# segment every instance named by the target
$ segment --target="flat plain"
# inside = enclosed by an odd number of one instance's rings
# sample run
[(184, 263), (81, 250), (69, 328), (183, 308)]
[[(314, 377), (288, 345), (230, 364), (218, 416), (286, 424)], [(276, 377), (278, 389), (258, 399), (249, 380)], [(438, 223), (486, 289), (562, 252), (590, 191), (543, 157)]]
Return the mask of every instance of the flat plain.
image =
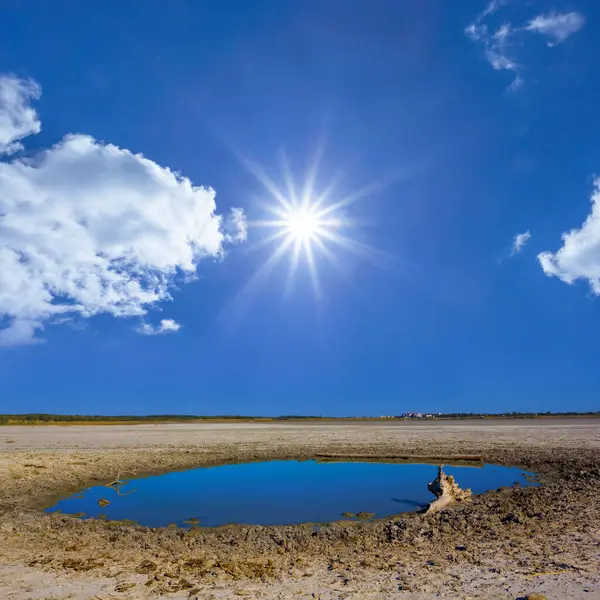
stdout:
[[(537, 591), (551, 598), (600, 598), (600, 418), (541, 419), (429, 421), (347, 421), (259, 423), (194, 423), (170, 424), (0, 427), (0, 597), (9, 599), (48, 598), (275, 598), (518, 598)], [(310, 459), (325, 455), (383, 457), (387, 460), (403, 460), (406, 456), (433, 457), (480, 455), (488, 462), (524, 467), (539, 474), (541, 487), (494, 490), (435, 515), (405, 514), (369, 523), (339, 522), (323, 526), (253, 527), (241, 526), (185, 531), (174, 528), (150, 529), (124, 522), (84, 521), (65, 515), (45, 515), (40, 511), (62, 496), (91, 485), (106, 484), (115, 479), (232, 462), (289, 458)]]

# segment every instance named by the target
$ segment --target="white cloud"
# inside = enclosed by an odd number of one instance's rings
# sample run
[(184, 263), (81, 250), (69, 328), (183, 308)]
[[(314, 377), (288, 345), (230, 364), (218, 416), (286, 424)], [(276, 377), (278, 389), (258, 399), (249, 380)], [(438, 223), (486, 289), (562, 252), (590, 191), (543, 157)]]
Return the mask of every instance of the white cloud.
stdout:
[(232, 208), (229, 216), (225, 221), (222, 228), (225, 233), (226, 240), (236, 244), (247, 240), (247, 224), (244, 210), (240, 208)]
[(490, 15), (492, 15), (500, 8), (505, 4), (506, 4), (506, 0), (492, 0), (485, 8), (481, 14), (474, 20), (480, 24), (484, 19)]
[(482, 45), (485, 57), (495, 70), (506, 70), (514, 73), (514, 78), (508, 89), (515, 90), (523, 84), (523, 65), (516, 59), (515, 54), (523, 52), (523, 35), (530, 33), (535, 33), (553, 38), (548, 46), (555, 46), (566, 39), (581, 28), (586, 20), (579, 12), (561, 13), (554, 12), (536, 16), (525, 25), (516, 27), (506, 21), (499, 25), (492, 34), (490, 19), (508, 3), (497, 0), (490, 3), (486, 8), (465, 30), (465, 34), (472, 40)]
[(530, 230), (516, 235), (513, 241), (512, 253), (513, 255), (520, 252), (528, 241), (530, 240), (531, 236)]
[(20, 345), (24, 343), (33, 344), (41, 342), (41, 339), (35, 337), (36, 331), (43, 328), (43, 324), (39, 321), (28, 319), (15, 319), (10, 326), (0, 329), (0, 347)]
[(562, 42), (583, 27), (585, 20), (583, 15), (577, 12), (561, 13), (554, 12), (545, 15), (543, 14), (537, 16), (529, 22), (525, 29), (534, 32), (553, 38), (555, 39), (549, 45), (556, 45)]
[(492, 44), (489, 49), (486, 50), (485, 55), (487, 59), (495, 70), (506, 70), (512, 72), (514, 75), (514, 79), (508, 87), (509, 90), (513, 91), (522, 86), (523, 79), (519, 71), (519, 65), (507, 55), (503, 43), (496, 44)]
[(510, 24), (506, 23), (502, 24), (493, 34), (490, 34), (487, 24), (483, 23), (484, 19), (493, 14), (501, 7), (502, 3), (498, 1), (490, 3), (486, 9), (465, 30), (466, 35), (474, 41), (483, 45), (485, 57), (495, 70), (506, 70), (514, 73), (514, 79), (508, 88), (512, 90), (517, 89), (522, 83), (522, 79), (519, 66), (515, 60), (510, 57), (509, 43), (513, 30)]
[(594, 181), (594, 190), (591, 197), (592, 210), (580, 229), (574, 229), (562, 234), (563, 246), (555, 253), (546, 251), (538, 255), (538, 259), (545, 273), (549, 276), (554, 276), (569, 284), (573, 283), (579, 279), (587, 281), (595, 295), (600, 295), (600, 177)]
[[(239, 209), (226, 219), (216, 214), (215, 193), (211, 188), (194, 186), (190, 180), (137, 154), (80, 134), (69, 134), (56, 145), (29, 158), (0, 161), (0, 345), (36, 342), (35, 333), (47, 323), (69, 315), (87, 318), (100, 312), (119, 317), (144, 315), (148, 307), (158, 302), (171, 299), (170, 290), (177, 275), (192, 279), (201, 258), (221, 256), (225, 244), (245, 239), (244, 213)], [(36, 84), (4, 77), (0, 79), (0, 116), (6, 148), (39, 129), (39, 121), (28, 103), (41, 92)]]
[(508, 38), (511, 34), (512, 32), (511, 26), (508, 24), (504, 24), (493, 34), (493, 38), (497, 40), (504, 40)]
[(29, 106), (30, 100), (39, 98), (41, 91), (39, 86), (31, 80), (23, 80), (10, 75), (0, 75), (0, 155), (11, 154), (22, 149), (22, 144), (18, 141), (26, 136), (39, 133), (41, 129), (41, 125), (35, 110)]
[(506, 0), (491, 0), (487, 6), (477, 19), (478, 22), (482, 21), (486, 17), (494, 13), (503, 5), (504, 5)]
[(137, 329), (138, 332), (144, 335), (156, 335), (163, 334), (171, 332), (176, 332), (180, 330), (181, 326), (180, 324), (171, 319), (164, 319), (160, 321), (160, 325), (156, 327), (146, 323), (141, 324)]

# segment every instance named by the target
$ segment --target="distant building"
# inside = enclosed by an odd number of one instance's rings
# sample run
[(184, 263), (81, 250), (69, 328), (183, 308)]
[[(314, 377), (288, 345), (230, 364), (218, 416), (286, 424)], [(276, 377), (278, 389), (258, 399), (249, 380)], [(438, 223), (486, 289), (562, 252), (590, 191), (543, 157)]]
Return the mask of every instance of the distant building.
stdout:
[(396, 418), (411, 419), (433, 418), (437, 415), (435, 415), (431, 413), (411, 412), (406, 412), (396, 417)]

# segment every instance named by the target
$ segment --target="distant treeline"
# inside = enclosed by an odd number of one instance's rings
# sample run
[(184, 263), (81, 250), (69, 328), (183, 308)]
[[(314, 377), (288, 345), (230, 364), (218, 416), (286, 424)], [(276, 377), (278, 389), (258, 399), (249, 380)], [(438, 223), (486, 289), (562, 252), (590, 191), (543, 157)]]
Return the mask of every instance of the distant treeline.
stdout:
[[(297, 415), (285, 415), (274, 417), (235, 415), (200, 416), (196, 415), (109, 415), (72, 415), (32, 413), (28, 414), (0, 414), (0, 424), (73, 423), (97, 422), (101, 423), (122, 422), (180, 422), (204, 420), (215, 421), (250, 421), (254, 420), (267, 421), (308, 420), (341, 420), (345, 419), (364, 420), (380, 420), (382, 417), (332, 417)], [(525, 412), (487, 413), (443, 413), (426, 418), (441, 419), (462, 419), (525, 418), (548, 417), (600, 416), (600, 411), (578, 412), (569, 411), (565, 412), (541, 412), (535, 413)], [(389, 419), (401, 419), (406, 417), (385, 417)]]
[(600, 411), (577, 412), (573, 411), (559, 412), (554, 412), (548, 411), (546, 412), (516, 412), (494, 413), (443, 413), (434, 417), (437, 418), (455, 419), (476, 418), (519, 418), (554, 417), (563, 416), (567, 417), (576, 416), (600, 416)]
[(52, 423), (87, 422), (176, 422), (200, 420), (211, 420), (215, 421), (232, 420), (279, 420), (302, 419), (317, 419), (322, 418), (317, 416), (286, 416), (270, 417), (235, 415), (221, 415), (209, 416), (187, 415), (107, 415), (71, 415), (36, 413), (28, 414), (0, 414), (0, 424), (4, 424), (17, 422), (22, 423)]

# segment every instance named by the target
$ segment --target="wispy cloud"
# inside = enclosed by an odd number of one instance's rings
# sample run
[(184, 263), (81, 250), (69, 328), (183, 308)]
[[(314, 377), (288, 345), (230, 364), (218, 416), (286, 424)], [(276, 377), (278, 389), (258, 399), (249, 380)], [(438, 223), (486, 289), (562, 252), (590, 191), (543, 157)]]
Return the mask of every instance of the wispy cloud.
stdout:
[(525, 25), (515, 26), (510, 21), (505, 21), (492, 27), (490, 18), (506, 5), (506, 1), (494, 0), (486, 8), (465, 30), (465, 34), (472, 40), (482, 45), (485, 57), (495, 70), (506, 70), (514, 74), (514, 78), (508, 89), (514, 90), (520, 87), (524, 80), (522, 75), (523, 66), (516, 58), (517, 53), (522, 52), (521, 45), (521, 36), (533, 33), (542, 35), (550, 38), (549, 46), (556, 46), (583, 27), (585, 20), (584, 16), (579, 12), (559, 13), (555, 11), (547, 14), (540, 14), (528, 21)]
[(578, 280), (586, 280), (594, 294), (600, 295), (600, 177), (594, 181), (594, 190), (591, 196), (592, 209), (586, 220), (579, 229), (573, 229), (562, 234), (562, 247), (555, 253), (547, 251), (539, 254), (538, 259), (546, 275), (557, 277), (565, 283), (571, 284)]
[(31, 80), (25, 80), (9, 75), (0, 75), (0, 156), (15, 153), (23, 148), (20, 140), (26, 136), (39, 133), (42, 128), (37, 113), (29, 104), (32, 99), (39, 99), (41, 92), (40, 87)]
[(482, 12), (475, 18), (474, 23), (479, 24), (485, 20), (489, 16), (494, 14), (508, 2), (508, 0), (490, 0)]
[(532, 19), (525, 28), (526, 30), (538, 33), (545, 36), (553, 38), (553, 41), (549, 42), (551, 46), (559, 44), (576, 32), (582, 28), (585, 23), (585, 18), (581, 13), (575, 12), (563, 13), (553, 12), (548, 14), (541, 14)]
[(498, 11), (504, 3), (499, 0), (493, 0), (486, 8), (465, 30), (466, 35), (474, 41), (483, 45), (485, 57), (495, 70), (506, 70), (513, 73), (514, 77), (512, 82), (508, 88), (513, 90), (519, 88), (522, 83), (522, 79), (518, 63), (510, 56), (510, 50), (509, 43), (512, 32), (512, 28), (510, 24), (506, 23), (502, 24), (495, 32), (491, 33), (488, 25), (484, 22), (486, 18)]
[[(81, 134), (69, 134), (53, 147), (28, 157), (0, 160), (0, 346), (39, 342), (36, 335), (45, 325), (69, 316), (85, 318), (104, 312), (118, 317), (143, 316), (152, 305), (170, 298), (175, 282), (191, 280), (202, 258), (222, 256), (226, 244), (245, 239), (245, 221), (243, 211), (237, 210), (229, 218), (217, 214), (214, 189), (196, 186), (188, 179), (138, 154)], [(11, 76), (0, 76), (0, 153), (14, 153), (20, 148), (22, 139), (41, 130), (39, 118), (30, 104), (42, 92), (36, 83)], [(161, 322), (160, 332), (174, 331), (175, 323), (167, 319)]]
[(225, 236), (225, 240), (232, 243), (237, 243), (246, 241), (248, 232), (248, 227), (244, 210), (240, 208), (232, 208), (229, 216), (224, 221), (222, 229), (223, 229)]
[(144, 335), (158, 335), (168, 333), (172, 333), (176, 332), (180, 330), (181, 326), (180, 324), (171, 319), (163, 319), (158, 326), (153, 326), (147, 323), (142, 323), (137, 329), (138, 332)]
[(524, 247), (530, 239), (531, 235), (530, 231), (527, 231), (516, 235), (513, 241), (512, 251), (512, 255), (514, 255), (521, 252)]

